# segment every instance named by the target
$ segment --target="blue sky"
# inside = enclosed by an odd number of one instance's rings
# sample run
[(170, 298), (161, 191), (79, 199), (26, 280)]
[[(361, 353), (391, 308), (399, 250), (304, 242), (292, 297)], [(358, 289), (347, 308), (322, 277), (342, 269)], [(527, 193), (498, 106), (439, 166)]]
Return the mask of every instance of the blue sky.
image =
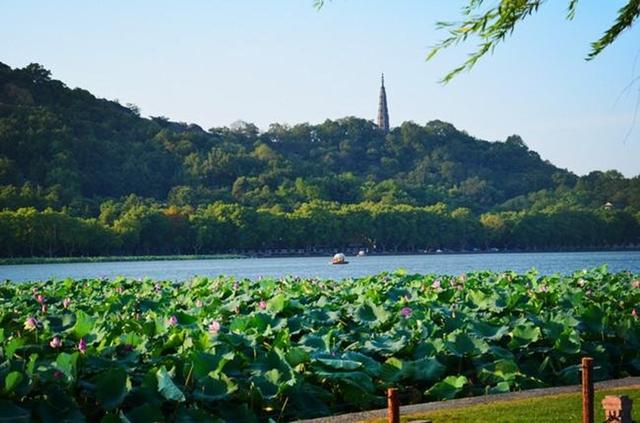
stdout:
[(224, 126), (242, 118), (265, 129), (273, 122), (292, 124), (351, 116), (375, 119), (380, 72), (385, 71), (392, 127), (408, 120), (423, 124), (436, 118), (447, 121), (477, 137), (494, 141), (517, 133), (545, 159), (580, 174), (595, 170), (618, 169), (628, 177), (640, 174), (640, 122), (633, 124), (639, 85), (619, 96), (635, 74), (640, 74), (640, 62), (635, 70), (640, 25), (627, 32), (592, 63), (583, 61), (590, 44), (608, 27), (624, 0), (581, 0), (575, 21), (564, 20), (567, 0), (550, 0), (490, 56), (446, 86), (437, 82), (449, 69), (463, 61), (472, 43), (445, 52), (430, 63), (424, 60), (429, 47), (445, 35), (435, 30), (435, 21), (457, 19), (463, 1), (435, 0), (333, 0), (321, 11), (314, 10), (311, 0), (212, 0), (159, 1), (143, 0), (100, 2), (20, 0), (0, 2), (0, 61), (15, 67), (38, 61), (69, 86), (86, 88), (98, 96), (138, 105), (144, 115), (163, 115), (175, 120), (194, 122), (206, 128)]

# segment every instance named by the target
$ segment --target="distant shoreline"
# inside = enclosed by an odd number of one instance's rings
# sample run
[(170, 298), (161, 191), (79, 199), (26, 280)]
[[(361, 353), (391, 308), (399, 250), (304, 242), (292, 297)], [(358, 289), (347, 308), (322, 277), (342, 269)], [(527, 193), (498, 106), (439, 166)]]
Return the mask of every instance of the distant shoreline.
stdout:
[(235, 259), (250, 258), (246, 255), (234, 254), (219, 254), (215, 255), (167, 255), (133, 256), (110, 256), (88, 257), (27, 257), (5, 258), (0, 258), (0, 265), (35, 264), (88, 263), (94, 262), (98, 263), (103, 262), (115, 262), (160, 261), (193, 260), (208, 260)]
[[(30, 257), (0, 258), (0, 265), (43, 264), (59, 264), (117, 262), (171, 261), (202, 260), (240, 259), (259, 258), (287, 258), (320, 257), (329, 257), (335, 253), (327, 250), (326, 252), (292, 253), (263, 253), (198, 255), (158, 255), (124, 256), (76, 257)], [(569, 249), (529, 250), (498, 250), (494, 249), (473, 251), (455, 251), (451, 250), (437, 251), (404, 251), (368, 252), (365, 256), (385, 256), (462, 255), (489, 254), (563, 253), (594, 252), (640, 251), (640, 246), (630, 246), (628, 247)], [(355, 257), (356, 253), (346, 251), (348, 257)]]

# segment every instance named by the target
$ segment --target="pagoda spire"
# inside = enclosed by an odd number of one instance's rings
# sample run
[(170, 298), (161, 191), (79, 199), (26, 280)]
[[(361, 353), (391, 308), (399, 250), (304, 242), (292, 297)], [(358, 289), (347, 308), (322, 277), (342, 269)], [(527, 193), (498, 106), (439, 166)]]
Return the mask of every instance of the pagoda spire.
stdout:
[(387, 103), (386, 92), (384, 84), (384, 73), (382, 73), (381, 79), (381, 83), (379, 99), (379, 103), (377, 121), (377, 125), (386, 135), (389, 131), (389, 120)]

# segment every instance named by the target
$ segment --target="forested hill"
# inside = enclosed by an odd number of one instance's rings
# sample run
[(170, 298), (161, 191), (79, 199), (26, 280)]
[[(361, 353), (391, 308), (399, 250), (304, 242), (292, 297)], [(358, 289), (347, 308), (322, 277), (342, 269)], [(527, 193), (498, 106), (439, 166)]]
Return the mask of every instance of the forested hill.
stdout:
[[(596, 172), (581, 178), (542, 159), (515, 134), (502, 142), (484, 142), (440, 120), (422, 125), (407, 121), (384, 136), (371, 121), (353, 117), (311, 125), (306, 123), (293, 126), (274, 124), (264, 133), (250, 123), (238, 122), (230, 127), (205, 129), (193, 124), (172, 122), (163, 117), (142, 118), (136, 106), (100, 99), (81, 89), (69, 89), (41, 65), (33, 64), (19, 70), (0, 64), (0, 208), (8, 215), (26, 207), (90, 222), (93, 217), (102, 229), (115, 231), (121, 249), (124, 241), (117, 229), (123, 218), (134, 208), (146, 207), (167, 217), (169, 208), (191, 224), (200, 210), (215, 204), (235, 205), (236, 209), (291, 214), (307, 206), (328, 210), (349, 207), (402, 207), (468, 215), (480, 222), (481, 214), (548, 210), (560, 207), (566, 210), (599, 210), (606, 201), (633, 217), (640, 208), (640, 184), (637, 179), (626, 179), (616, 172)], [(343, 243), (358, 244), (377, 242), (365, 228), (356, 239), (350, 238)], [(249, 246), (257, 248), (272, 247), (261, 240)], [(235, 245), (222, 246), (203, 250), (233, 249)], [(198, 238), (198, 229), (193, 227), (189, 236)], [(410, 247), (428, 245), (417, 240)], [(1, 254), (25, 254), (6, 250)], [(168, 250), (184, 250), (168, 245)], [(408, 247), (402, 241), (395, 247)], [(84, 253), (76, 248), (71, 253)]]
[(318, 125), (301, 124), (291, 127), (273, 124), (268, 131), (261, 133), (252, 124), (239, 124), (233, 129), (216, 127), (204, 132), (199, 126), (170, 122), (162, 118), (142, 119), (135, 108), (100, 99), (81, 89), (69, 90), (62, 82), (50, 79), (49, 72), (37, 64), (13, 70), (5, 66), (0, 69), (0, 117), (2, 124), (0, 135), (1, 184), (19, 186), (28, 183), (48, 189), (56, 187), (61, 206), (75, 199), (117, 198), (131, 194), (179, 203), (226, 201), (258, 206), (280, 204), (290, 208), (299, 202), (320, 199), (345, 203), (357, 203), (368, 200), (431, 205), (439, 201), (481, 210), (489, 208), (516, 196), (556, 186), (558, 182), (575, 180), (574, 176), (543, 161), (515, 135), (504, 142), (485, 142), (474, 138), (444, 122), (434, 121), (424, 126), (408, 122), (395, 129), (386, 138), (369, 120), (347, 118)]

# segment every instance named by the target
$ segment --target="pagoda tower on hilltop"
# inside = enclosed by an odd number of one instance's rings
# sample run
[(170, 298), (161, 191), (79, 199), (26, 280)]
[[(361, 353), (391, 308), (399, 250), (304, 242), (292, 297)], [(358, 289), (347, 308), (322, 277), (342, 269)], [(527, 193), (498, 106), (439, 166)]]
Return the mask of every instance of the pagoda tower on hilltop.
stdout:
[(389, 119), (386, 94), (384, 83), (384, 74), (382, 74), (381, 79), (381, 85), (379, 99), (379, 103), (377, 121), (377, 125), (385, 134), (389, 133)]

